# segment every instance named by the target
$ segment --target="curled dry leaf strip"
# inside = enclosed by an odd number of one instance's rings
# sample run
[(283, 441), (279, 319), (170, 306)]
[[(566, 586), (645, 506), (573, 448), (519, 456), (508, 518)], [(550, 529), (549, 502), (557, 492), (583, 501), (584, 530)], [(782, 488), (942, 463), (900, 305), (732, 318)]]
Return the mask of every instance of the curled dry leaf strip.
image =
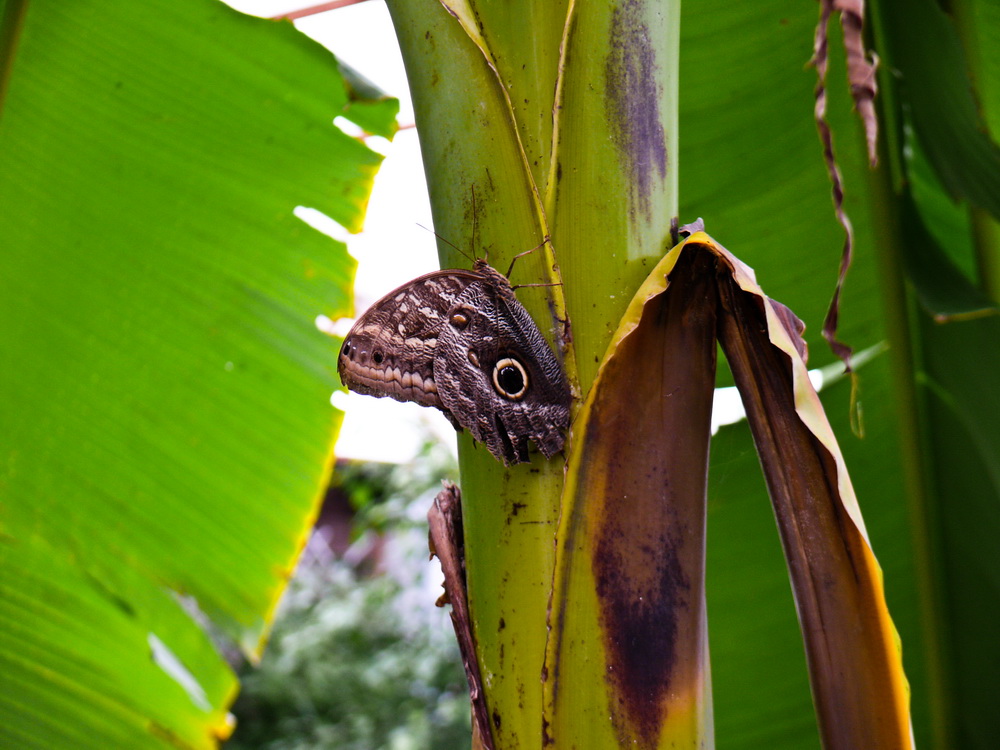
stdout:
[(494, 750), (488, 711), (476, 654), (476, 647), (467, 600), (460, 489), (455, 484), (446, 481), (443, 488), (436, 497), (428, 514), (430, 553), (439, 559), (444, 577), (444, 592), (437, 602), (437, 606), (452, 605), (451, 616), (469, 685), (475, 742), (474, 747), (484, 750)]
[(865, 130), (869, 162), (872, 167), (877, 166), (877, 145), (878, 123), (874, 108), (874, 99), (877, 92), (876, 77), (877, 59), (869, 59), (864, 47), (863, 28), (864, 4), (863, 0), (833, 0), (834, 7), (841, 12), (841, 23), (843, 31), (848, 75), (851, 93), (857, 111), (862, 120)]
[(876, 78), (877, 60), (869, 58), (864, 46), (863, 34), (864, 22), (864, 0), (821, 0), (821, 13), (814, 40), (814, 54), (812, 62), (817, 69), (818, 81), (816, 92), (817, 102), (816, 114), (818, 122), (825, 119), (826, 78), (828, 67), (828, 26), (830, 16), (835, 12), (840, 12), (850, 89), (857, 110), (865, 129), (869, 162), (874, 167), (877, 163), (877, 144), (878, 124), (874, 109), (874, 99), (877, 92)]
[(869, 60), (864, 48), (863, 37), (864, 0), (821, 0), (821, 12), (815, 35), (813, 63), (817, 70), (818, 81), (815, 91), (815, 117), (823, 148), (823, 154), (832, 185), (832, 195), (837, 219), (844, 229), (845, 237), (837, 283), (824, 324), (822, 333), (834, 352), (850, 371), (851, 348), (836, 339), (841, 291), (852, 260), (854, 240), (852, 225), (843, 207), (844, 190), (842, 177), (834, 155), (832, 133), (826, 118), (826, 80), (829, 60), (828, 49), (828, 28), (830, 16), (836, 11), (840, 12), (851, 92), (865, 129), (869, 161), (873, 167), (877, 162), (877, 121), (874, 110), (874, 98), (877, 91), (875, 79), (876, 64)]

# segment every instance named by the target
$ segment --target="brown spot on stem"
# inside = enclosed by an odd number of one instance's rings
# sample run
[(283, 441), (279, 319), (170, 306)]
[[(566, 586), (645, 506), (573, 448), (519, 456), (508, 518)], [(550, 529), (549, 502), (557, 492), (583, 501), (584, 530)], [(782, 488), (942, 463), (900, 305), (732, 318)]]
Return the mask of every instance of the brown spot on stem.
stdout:
[(662, 92), (657, 82), (658, 66), (650, 32), (642, 13), (644, 5), (637, 0), (627, 0), (613, 10), (610, 25), (609, 53), (605, 67), (606, 85), (605, 114), (611, 128), (621, 162), (632, 178), (633, 198), (632, 213), (637, 208), (647, 215), (651, 209), (651, 195), (654, 173), (664, 180), (668, 164), (665, 134), (658, 107)]
[[(646, 538), (641, 550), (627, 549), (635, 540), (635, 534), (613, 521), (602, 529), (594, 560), (598, 597), (601, 604), (608, 651), (607, 679), (614, 687), (613, 694), (618, 698), (617, 716), (627, 715), (632, 727), (642, 739), (643, 746), (654, 747), (662, 724), (662, 705), (668, 693), (676, 659), (677, 617), (687, 609), (690, 599), (690, 584), (676, 553), (677, 543), (664, 533), (656, 539)], [(637, 556), (644, 558), (649, 565), (646, 577), (635, 576), (635, 561)]]

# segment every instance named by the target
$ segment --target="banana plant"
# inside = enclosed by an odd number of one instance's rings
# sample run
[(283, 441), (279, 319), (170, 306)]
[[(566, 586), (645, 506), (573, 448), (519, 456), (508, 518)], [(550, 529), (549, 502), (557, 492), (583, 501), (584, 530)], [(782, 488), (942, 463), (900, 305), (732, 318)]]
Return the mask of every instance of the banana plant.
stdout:
[[(818, 139), (814, 117), (817, 8), (807, 3), (526, 2), (517, 4), (392, 0), (391, 7), (413, 88), (439, 235), (502, 270), (523, 250), (511, 277), (520, 298), (561, 354), (577, 404), (564, 457), (506, 469), (462, 435), (462, 521), (441, 502), (438, 553), (459, 550), (447, 568), (476, 694), (478, 746), (668, 744), (759, 748), (840, 747), (843, 727), (872, 730), (882, 746), (906, 746), (907, 713), (892, 624), (901, 633), (914, 736), (921, 747), (995, 747), (1000, 728), (987, 686), (1000, 661), (996, 539), (1000, 534), (997, 272), (998, 156), (998, 14), (987, 0), (872, 2), (865, 26), (878, 57), (879, 169), (869, 169), (868, 138), (854, 118), (846, 85), (823, 88), (830, 139)], [(8, 0), (0, 4), (0, 221), (3, 256), (0, 458), (0, 743), (20, 747), (215, 747), (228, 734), (235, 681), (201, 624), (208, 620), (251, 655), (257, 653), (328, 473), (335, 420), (326, 409), (335, 356), (310, 324), (315, 314), (345, 312), (350, 262), (341, 247), (297, 223), (288, 205), (316, 206), (355, 230), (378, 157), (328, 126), (335, 114), (391, 135), (394, 104), (350, 95), (329, 57), (285, 26), (239, 17), (213, 2), (84, 4)], [(841, 297), (839, 339), (857, 347), (856, 375), (826, 385), (823, 418), (806, 384), (800, 326), (749, 279), (805, 320), (811, 379), (837, 362), (818, 334), (836, 279), (845, 232), (831, 203), (830, 165), (836, 165), (856, 256)], [(643, 316), (667, 320), (712, 301), (732, 373), (719, 358), (716, 386), (741, 386), (751, 420), (724, 427), (712, 439), (704, 494), (710, 348), (701, 335), (692, 349), (672, 326), (650, 340)], [(823, 654), (814, 614), (856, 612), (859, 637)], [(620, 446), (601, 442), (600, 416), (647, 419), (654, 440), (628, 429)], [(795, 529), (818, 530), (826, 573), (807, 602), (810, 545), (795, 545)], [(818, 481), (824, 501), (804, 503), (781, 483), (783, 465)], [(699, 387), (683, 406), (672, 389), (650, 397), (651, 370)], [(751, 436), (793, 428), (799, 432), (759, 460)], [(708, 227), (675, 250), (671, 223), (701, 216)], [(645, 461), (661, 498), (621, 490)], [(848, 32), (858, 35), (859, 3), (823, 3), (821, 15), (843, 6)], [(831, 23), (828, 72), (842, 70), (838, 25)], [(675, 551), (677, 577), (640, 563)], [(796, 599), (791, 598), (774, 519), (787, 549)], [(755, 378), (763, 357), (786, 379)], [(639, 604), (635, 585), (669, 582)], [(462, 265), (461, 253), (442, 247), (443, 266)], [(792, 394), (796, 410), (775, 413), (775, 402)], [(676, 505), (680, 494), (707, 503)], [(707, 337), (702, 313), (690, 320)]]
[[(458, 247), (500, 269), (533, 246), (512, 270), (519, 297), (560, 352), (577, 400), (564, 458), (507, 469), (467, 436), (459, 436), (462, 491), (446, 490), (431, 517), (473, 692), (476, 747), (704, 747), (722, 741), (751, 747), (914, 747), (914, 738), (946, 748), (968, 735), (988, 736), (987, 719), (969, 725), (949, 694), (948, 613), (942, 613), (941, 542), (928, 463), (918, 460), (928, 418), (947, 404), (976, 443), (977, 476), (995, 461), (992, 422), (963, 408), (956, 379), (920, 381), (928, 365), (913, 352), (931, 319), (976, 318), (982, 329), (954, 328), (940, 338), (989, 341), (996, 307), (975, 273), (954, 259), (975, 236), (988, 280), (997, 148), (981, 130), (955, 26), (932, 2), (918, 2), (922, 34), (902, 31), (903, 7), (879, 2), (871, 20), (883, 66), (881, 99), (864, 45), (862, 4), (826, 2), (816, 9), (785, 3), (751, 8), (718, 2), (526, 2), (515, 5), (463, 0), (389, 0), (413, 97), (444, 266), (463, 263)], [(775, 593), (780, 577), (758, 572), (775, 535), (766, 531), (761, 480), (750, 476), (753, 434), (792, 582), (794, 602)], [(855, 374), (825, 391), (826, 412), (808, 382), (807, 349), (824, 365), (847, 353), (831, 329), (839, 316), (841, 340), (865, 346)], [(717, 382), (740, 390), (750, 424), (724, 428), (708, 453), (712, 390)], [(957, 13), (987, 83), (993, 59), (973, 18), (996, 22), (984, 4), (970, 3)], [(925, 46), (936, 23), (944, 30), (948, 65), (928, 71)], [(671, 222), (703, 216), (710, 234), (696, 233), (675, 248)], [(906, 249), (915, 217), (950, 221)], [(946, 156), (957, 134), (973, 139), (958, 171)], [(949, 85), (949, 112), (930, 116), (935, 84)], [(859, 121), (846, 88), (826, 84), (827, 73), (848, 68)], [(945, 192), (974, 203), (975, 235)], [(803, 332), (798, 317), (835, 342), (831, 350)], [(885, 579), (869, 540), (890, 548)], [(883, 71), (897, 61), (904, 66), (902, 85)], [(716, 376), (716, 341), (730, 366)], [(887, 597), (904, 634), (902, 653)], [(875, 508), (871, 534), (860, 514)], [(983, 498), (995, 498), (995, 484), (986, 480)], [(713, 549), (714, 527), (728, 544)], [(986, 379), (974, 391), (989, 402)], [(808, 719), (811, 692), (817, 720)]]

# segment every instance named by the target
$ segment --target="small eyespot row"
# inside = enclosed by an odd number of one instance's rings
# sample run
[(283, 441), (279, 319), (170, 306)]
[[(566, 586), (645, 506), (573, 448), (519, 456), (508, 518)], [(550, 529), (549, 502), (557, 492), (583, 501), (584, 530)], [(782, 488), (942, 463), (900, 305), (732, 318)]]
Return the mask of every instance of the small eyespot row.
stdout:
[[(344, 342), (341, 352), (341, 356), (345, 357), (355, 362), (360, 365), (364, 364), (366, 358), (363, 352), (357, 348), (349, 338)], [(375, 350), (372, 354), (371, 358), (375, 365), (382, 365), (386, 358), (384, 352), (380, 350)]]

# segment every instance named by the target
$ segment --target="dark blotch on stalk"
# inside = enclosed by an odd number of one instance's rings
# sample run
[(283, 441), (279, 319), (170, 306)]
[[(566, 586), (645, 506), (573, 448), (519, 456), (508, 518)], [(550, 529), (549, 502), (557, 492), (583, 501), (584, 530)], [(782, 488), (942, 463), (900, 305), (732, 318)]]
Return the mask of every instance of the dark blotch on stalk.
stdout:
[(708, 252), (684, 251), (670, 275), (670, 286), (664, 293), (646, 302), (637, 328), (619, 343), (614, 357), (606, 363), (600, 391), (594, 397), (585, 443), (600, 466), (592, 475), (604, 488), (591, 512), (594, 546), (590, 563), (596, 585), (612, 719), (621, 747), (655, 748), (671, 707), (699, 700), (697, 693), (707, 661), (702, 653), (704, 529), (709, 427), (715, 371), (717, 294), (716, 285), (717, 260)]
[(608, 56), (605, 69), (606, 84), (605, 115), (615, 134), (613, 138), (623, 165), (632, 176), (633, 190), (633, 213), (636, 207), (648, 216), (651, 209), (650, 193), (653, 188), (654, 169), (660, 180), (665, 179), (668, 162), (665, 134), (658, 107), (662, 93), (656, 79), (658, 66), (650, 32), (642, 13), (644, 4), (636, 0), (628, 0), (612, 11)]
[[(667, 695), (676, 659), (677, 621), (678, 613), (685, 611), (689, 603), (691, 587), (676, 553), (676, 544), (665, 535), (655, 539), (647, 538), (638, 553), (625, 547), (634, 543), (636, 537), (613, 522), (603, 528), (594, 563), (602, 619), (607, 633), (608, 663), (607, 679), (613, 684), (620, 704), (615, 714), (628, 716), (632, 729), (638, 733), (645, 746), (654, 746), (662, 725), (662, 704)], [(634, 573), (636, 557), (644, 558), (649, 566), (645, 579), (638, 582)]]

